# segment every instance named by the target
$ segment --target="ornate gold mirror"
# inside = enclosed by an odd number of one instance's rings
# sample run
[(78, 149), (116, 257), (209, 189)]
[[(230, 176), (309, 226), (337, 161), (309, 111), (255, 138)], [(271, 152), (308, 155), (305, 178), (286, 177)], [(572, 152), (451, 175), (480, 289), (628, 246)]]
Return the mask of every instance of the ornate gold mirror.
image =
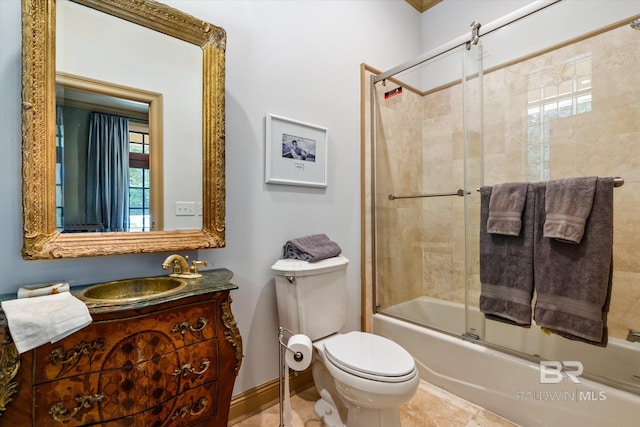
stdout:
[[(150, 115), (149, 126), (160, 130), (157, 139), (162, 141), (163, 150), (170, 146), (173, 151), (164, 151), (164, 165), (152, 171), (152, 181), (175, 181), (166, 172), (168, 161), (181, 162), (186, 169), (201, 169), (201, 201), (196, 202), (195, 212), (189, 211), (193, 216), (199, 216), (201, 203), (201, 227), (183, 227), (179, 225), (150, 231), (97, 231), (87, 229), (71, 233), (59, 224), (56, 179), (61, 174), (55, 160), (58, 155), (56, 111), (56, 55), (56, 37), (61, 37), (56, 28), (56, 0), (22, 0), (23, 49), (23, 67), (22, 88), (23, 110), (22, 138), (23, 142), (23, 258), (30, 259), (76, 257), (131, 253), (172, 251), (225, 246), (224, 117), (225, 112), (224, 87), (226, 34), (224, 30), (165, 5), (151, 0), (73, 0), (74, 4), (90, 8), (91, 13), (135, 24), (135, 31), (157, 34), (168, 37), (171, 44), (178, 42), (188, 46), (182, 50), (195, 49), (199, 66), (195, 77), (185, 71), (174, 84), (178, 87), (194, 80), (201, 83), (201, 109), (197, 110), (198, 137), (176, 137), (157, 123), (176, 119), (176, 114), (167, 114), (168, 95), (161, 92), (155, 94), (163, 103), (164, 116)], [(183, 209), (184, 199), (177, 197), (164, 202), (164, 212)], [(171, 153), (196, 151), (197, 163), (179, 158)], [(191, 139), (200, 139), (195, 150), (186, 144)], [(111, 75), (100, 76), (98, 80), (111, 83)], [(64, 73), (58, 73), (58, 82), (66, 79)], [(187, 186), (182, 185), (179, 193), (188, 193)], [(195, 114), (185, 114), (178, 119), (182, 121)], [(176, 62), (173, 57), (165, 57), (166, 63)], [(200, 183), (191, 181), (199, 193)], [(193, 209), (193, 202), (187, 202), (186, 209)], [(87, 51), (86, 64), (92, 62)], [(187, 70), (189, 64), (179, 61)], [(165, 195), (156, 197), (156, 202), (162, 199)], [(195, 99), (185, 94), (184, 99)]]

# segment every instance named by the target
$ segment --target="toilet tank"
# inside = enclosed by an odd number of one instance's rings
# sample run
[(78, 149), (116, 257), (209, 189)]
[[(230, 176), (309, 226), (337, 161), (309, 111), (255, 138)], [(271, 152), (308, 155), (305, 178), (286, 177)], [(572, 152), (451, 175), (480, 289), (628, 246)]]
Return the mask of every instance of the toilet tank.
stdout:
[(347, 292), (346, 270), (349, 260), (341, 255), (312, 263), (304, 261), (291, 259), (280, 259), (271, 267), (275, 274), (275, 281), (278, 311), (280, 326), (293, 332), (307, 335), (312, 341), (340, 331), (346, 322), (346, 304)]

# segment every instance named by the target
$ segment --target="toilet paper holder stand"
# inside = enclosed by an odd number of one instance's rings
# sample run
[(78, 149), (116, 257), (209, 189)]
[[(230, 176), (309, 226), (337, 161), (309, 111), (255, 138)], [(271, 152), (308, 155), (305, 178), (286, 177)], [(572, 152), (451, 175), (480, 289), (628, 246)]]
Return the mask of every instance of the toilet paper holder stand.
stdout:
[(294, 360), (298, 362), (302, 361), (304, 357), (301, 352), (293, 350), (282, 341), (286, 332), (291, 336), (295, 333), (283, 327), (279, 327), (278, 330), (279, 352), (279, 402), (280, 422), (279, 427), (284, 427), (283, 400), (284, 361), (283, 359), (285, 350), (293, 353)]

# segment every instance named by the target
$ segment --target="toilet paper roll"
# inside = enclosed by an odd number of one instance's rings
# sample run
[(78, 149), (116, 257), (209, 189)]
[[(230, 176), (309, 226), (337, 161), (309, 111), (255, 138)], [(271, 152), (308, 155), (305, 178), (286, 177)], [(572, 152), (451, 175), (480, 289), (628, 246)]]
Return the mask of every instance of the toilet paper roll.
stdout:
[[(297, 334), (290, 337), (287, 345), (291, 351), (287, 350), (285, 356), (285, 362), (287, 366), (296, 371), (302, 371), (309, 367), (312, 357), (312, 342), (308, 336), (301, 334)], [(300, 360), (295, 360), (296, 352), (300, 353), (302, 357)]]

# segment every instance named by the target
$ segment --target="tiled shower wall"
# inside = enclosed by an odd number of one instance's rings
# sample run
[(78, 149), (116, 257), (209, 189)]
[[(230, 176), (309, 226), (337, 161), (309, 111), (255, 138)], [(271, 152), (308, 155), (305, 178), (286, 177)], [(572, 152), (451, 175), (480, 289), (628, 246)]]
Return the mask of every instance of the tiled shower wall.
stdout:
[(422, 258), (428, 234), (422, 223), (423, 206), (414, 200), (389, 200), (388, 196), (422, 193), (423, 157), (422, 130), (422, 97), (404, 86), (403, 92), (385, 99), (385, 94), (392, 91), (399, 86), (390, 82), (385, 85), (380, 84), (376, 85), (376, 96), (380, 101), (377, 105), (377, 140), (375, 156), (376, 192), (377, 205), (375, 222), (377, 239), (376, 269), (378, 288), (378, 304), (384, 307), (424, 295), (423, 284), (421, 278), (424, 269)]
[[(640, 298), (640, 214), (640, 84), (636, 76), (640, 65), (640, 33), (626, 25), (499, 69), (486, 71), (483, 80), (483, 163), (484, 185), (515, 181), (536, 181), (590, 175), (623, 177), (626, 183), (614, 191), (614, 268), (612, 298), (608, 322), (611, 336), (625, 338), (628, 328), (640, 329), (640, 311), (636, 305)], [(425, 295), (463, 303), (465, 280), (470, 282), (469, 298), (472, 305), (477, 305), (479, 291), (477, 241), (479, 198), (474, 188), (469, 198), (468, 219), (475, 231), (468, 234), (471, 274), (465, 278), (464, 207), (462, 198), (454, 197), (388, 201), (387, 194), (450, 192), (463, 187), (463, 133), (461, 84), (456, 84), (424, 95), (403, 85), (403, 94), (384, 99), (384, 93), (394, 88), (389, 81), (386, 86), (377, 85), (379, 115), (377, 132), (376, 187), (379, 208), (376, 215), (378, 239), (378, 303), (384, 307)], [(479, 138), (468, 132), (468, 169), (475, 177), (480, 164), (473, 160), (481, 146)]]

